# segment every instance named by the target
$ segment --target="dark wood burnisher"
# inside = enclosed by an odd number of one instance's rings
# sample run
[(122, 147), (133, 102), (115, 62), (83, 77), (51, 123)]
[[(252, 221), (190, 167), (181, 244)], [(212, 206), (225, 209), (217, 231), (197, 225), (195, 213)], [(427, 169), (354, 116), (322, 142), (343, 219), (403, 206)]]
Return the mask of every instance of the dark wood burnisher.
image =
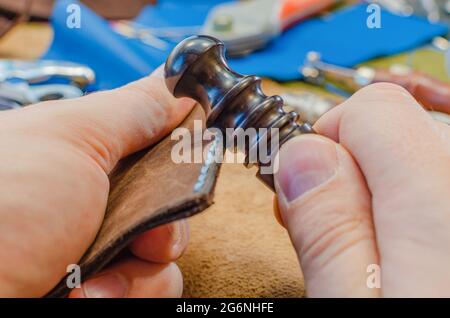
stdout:
[[(225, 59), (225, 52), (223, 43), (215, 38), (207, 36), (193, 36), (182, 41), (172, 51), (165, 64), (165, 81), (170, 92), (176, 97), (188, 97), (200, 102), (207, 116), (206, 126), (220, 129), (222, 135), (228, 138), (225, 128), (240, 129), (245, 130), (249, 128), (256, 129), (257, 137), (253, 140), (249, 140), (247, 145), (241, 150), (245, 153), (247, 165), (251, 163), (257, 164), (259, 168), (257, 176), (274, 191), (273, 172), (268, 172), (273, 163), (264, 159), (257, 154), (255, 162), (249, 158), (258, 147), (258, 143), (266, 137), (263, 130), (258, 129), (265, 128), (269, 131), (277, 131), (278, 145), (276, 149), (267, 149), (268, 157), (273, 159), (280, 146), (293, 137), (307, 133), (315, 133), (309, 124), (298, 124), (298, 114), (293, 112), (286, 113), (283, 109), (283, 100), (278, 96), (266, 96), (261, 89), (261, 79), (256, 76), (247, 76), (239, 74), (230, 69)], [(266, 139), (269, 148), (271, 144), (270, 137)]]

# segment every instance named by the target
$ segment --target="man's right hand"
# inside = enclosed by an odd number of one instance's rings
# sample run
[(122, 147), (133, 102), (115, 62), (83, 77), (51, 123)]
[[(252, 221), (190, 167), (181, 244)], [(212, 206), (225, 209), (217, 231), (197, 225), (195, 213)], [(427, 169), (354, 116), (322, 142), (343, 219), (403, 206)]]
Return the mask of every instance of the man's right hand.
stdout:
[[(450, 127), (433, 120), (408, 92), (397, 86), (389, 84), (375, 84), (361, 90), (344, 103), (324, 115), (313, 128), (321, 135), (304, 135), (291, 140), (281, 148), (279, 156), (279, 170), (275, 178), (282, 221), (289, 232), (303, 269), (308, 295), (321, 297), (434, 296), (450, 296), (450, 157)], [(375, 267), (370, 264), (380, 265), (380, 288), (369, 288), (367, 281)]]

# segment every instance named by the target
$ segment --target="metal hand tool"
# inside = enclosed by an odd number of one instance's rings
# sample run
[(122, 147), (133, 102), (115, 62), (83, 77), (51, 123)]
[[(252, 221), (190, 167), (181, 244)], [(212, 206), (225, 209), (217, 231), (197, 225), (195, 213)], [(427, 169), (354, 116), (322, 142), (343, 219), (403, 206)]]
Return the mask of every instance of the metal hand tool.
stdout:
[(166, 49), (168, 44), (165, 40), (173, 42), (179, 42), (185, 38), (199, 33), (203, 26), (182, 26), (160, 27), (150, 27), (133, 21), (125, 20), (111, 22), (111, 25), (115, 31), (125, 36), (136, 38), (142, 40), (147, 38), (152, 40), (145, 44), (162, 49)]
[(330, 6), (340, 1), (338, 0), (247, 0), (221, 4), (215, 7), (210, 13), (200, 34), (210, 35), (223, 41), (227, 49), (228, 55), (233, 56), (245, 55), (262, 48), (274, 38), (283, 32), (291, 26), (308, 17), (319, 13)]
[[(285, 103), (284, 108), (287, 111), (292, 111), (297, 112), (302, 120), (311, 124), (312, 125), (322, 116), (333, 108), (339, 104), (337, 102), (311, 93), (304, 92), (300, 93), (287, 93), (281, 95)], [(429, 114), (436, 120), (445, 124), (450, 125), (450, 116), (449, 114), (436, 111), (428, 111)]]
[(450, 23), (450, 0), (394, 0), (396, 1), (388, 0), (368, 0), (368, 2), (378, 4), (382, 6), (388, 10), (394, 13), (406, 16), (410, 16), (414, 14), (426, 17), (430, 21), (434, 22), (438, 21)]
[(87, 86), (95, 82), (95, 74), (93, 70), (84, 65), (74, 63), (48, 60), (27, 61), (17, 60), (0, 60), (0, 83), (10, 79), (20, 79), (30, 83), (40, 83), (49, 81), (53, 79), (64, 80), (69, 84), (73, 84), (83, 89)]
[(429, 76), (412, 70), (404, 65), (397, 65), (387, 70), (379, 69), (375, 69), (368, 67), (360, 67), (355, 69), (347, 68), (325, 63), (320, 60), (320, 54), (311, 51), (307, 56), (307, 61), (300, 71), (306, 81), (319, 85), (324, 85), (327, 83), (331, 83), (350, 92), (353, 92), (369, 84), (379, 82), (390, 82), (401, 86), (408, 90), (425, 108), (433, 110), (450, 111), (450, 84), (440, 81)]
[(24, 106), (48, 100), (69, 99), (83, 96), (83, 91), (79, 88), (74, 86), (62, 84), (34, 85), (30, 85), (26, 82), (18, 83), (10, 83), (6, 82), (4, 83), (0, 83), (0, 97), (5, 101), (9, 101), (13, 103), (17, 106)]
[(120, 20), (122, 21), (116, 21), (111, 23), (112, 28), (119, 34), (128, 38), (139, 40), (142, 43), (157, 49), (163, 51), (167, 50), (169, 48), (169, 44), (165, 41), (160, 38), (156, 35), (154, 35), (152, 30), (144, 27), (138, 26), (136, 22)]
[(188, 26), (162, 27), (158, 28), (145, 26), (133, 21), (119, 21), (111, 23), (112, 28), (121, 35), (138, 40), (145, 44), (160, 50), (165, 50), (169, 47), (166, 41), (178, 42), (189, 36), (200, 34), (210, 35), (218, 38), (224, 42), (227, 47), (227, 53), (232, 56), (243, 56), (263, 47), (274, 38), (291, 26), (308, 17), (316, 14), (342, 0), (246, 0), (220, 4), (213, 8), (209, 14), (203, 26)]
[(52, 61), (30, 61), (8, 60), (0, 60), (0, 110), (13, 109), (48, 100), (67, 99), (79, 97), (83, 96), (83, 90), (89, 85), (94, 83), (95, 77), (93, 70), (86, 66), (73, 63)]

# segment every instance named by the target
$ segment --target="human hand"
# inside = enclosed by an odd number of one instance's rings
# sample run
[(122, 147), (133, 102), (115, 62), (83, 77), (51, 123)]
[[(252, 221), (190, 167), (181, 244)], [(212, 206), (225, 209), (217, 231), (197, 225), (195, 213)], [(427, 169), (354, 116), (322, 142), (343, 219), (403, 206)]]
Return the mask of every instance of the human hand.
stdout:
[[(404, 89), (390, 84), (376, 84), (361, 90), (345, 102), (322, 117), (315, 126), (316, 131), (323, 136), (309, 135), (301, 136), (290, 141), (281, 148), (279, 156), (279, 170), (275, 179), (282, 222), (288, 230), (302, 267), (308, 295), (314, 297), (359, 297), (450, 296), (450, 252), (450, 127), (433, 120)], [(369, 288), (367, 281), (372, 272), (367, 272), (371, 264), (380, 265), (380, 288)]]
[[(109, 191), (108, 175), (120, 159), (158, 141), (180, 123), (193, 107), (193, 101), (173, 98), (166, 89), (161, 72), (159, 69), (149, 77), (116, 90), (97, 93), (75, 100), (47, 102), (25, 108), (0, 113), (0, 147), (2, 155), (0, 163), (0, 296), (13, 297), (37, 297), (45, 295), (64, 277), (68, 264), (76, 264), (95, 238), (103, 219)], [(180, 296), (182, 292), (182, 279), (180, 271), (173, 262), (182, 254), (188, 242), (188, 227), (186, 221), (179, 221), (150, 231), (137, 238), (130, 246), (133, 257), (112, 265), (71, 293), (70, 297), (171, 297)]]

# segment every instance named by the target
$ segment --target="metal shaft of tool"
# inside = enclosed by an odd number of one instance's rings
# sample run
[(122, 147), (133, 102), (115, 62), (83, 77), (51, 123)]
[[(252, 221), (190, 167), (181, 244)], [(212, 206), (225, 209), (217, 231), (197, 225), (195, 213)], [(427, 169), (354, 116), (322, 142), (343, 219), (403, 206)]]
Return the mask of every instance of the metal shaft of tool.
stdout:
[[(249, 157), (263, 139), (269, 145), (266, 154), (273, 159), (280, 146), (294, 136), (314, 132), (309, 124), (297, 124), (298, 114), (294, 112), (287, 113), (283, 109), (283, 100), (278, 96), (266, 96), (261, 89), (261, 79), (255, 76), (246, 76), (236, 73), (228, 67), (224, 57), (224, 46), (219, 40), (206, 36), (194, 36), (183, 41), (172, 51), (165, 66), (166, 85), (175, 97), (189, 97), (199, 102), (205, 110), (207, 117), (206, 127), (218, 127), (225, 137), (227, 128), (246, 130), (250, 128), (255, 129), (257, 135), (254, 143), (250, 142), (242, 151), (246, 154), (246, 162), (250, 163)], [(268, 162), (257, 155), (256, 163), (259, 167), (258, 177), (273, 190), (274, 189), (273, 172), (269, 173), (263, 171), (262, 167), (273, 167), (272, 162)], [(272, 142), (267, 139), (267, 134), (275, 130), (278, 140), (276, 149), (271, 149)]]

